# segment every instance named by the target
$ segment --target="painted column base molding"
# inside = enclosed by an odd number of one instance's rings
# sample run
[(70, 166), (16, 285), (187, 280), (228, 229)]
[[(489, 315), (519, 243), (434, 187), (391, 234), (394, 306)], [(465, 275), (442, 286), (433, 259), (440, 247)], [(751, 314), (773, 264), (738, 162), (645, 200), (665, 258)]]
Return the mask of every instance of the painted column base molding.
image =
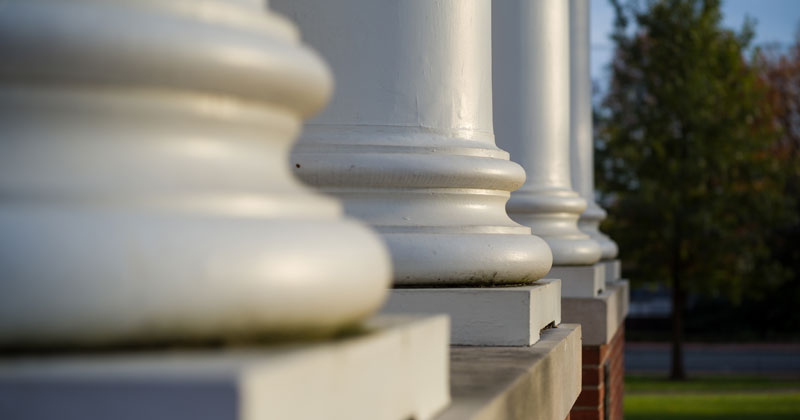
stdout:
[(614, 259), (612, 260), (605, 260), (598, 263), (605, 267), (605, 275), (606, 283), (613, 283), (617, 282), (621, 280), (621, 261), (618, 259)]
[(251, 420), (262, 419), (379, 419), (394, 420), (431, 418), (450, 402), (448, 368), (448, 321), (446, 316), (419, 317), (396, 316), (374, 318), (366, 323), (365, 332), (340, 340), (315, 344), (206, 350), (196, 349), (181, 351), (170, 350), (129, 353), (0, 358), (0, 418), (33, 420), (58, 418), (171, 420), (176, 419), (210, 420), (227, 419)]
[(616, 243), (599, 230), (600, 223), (606, 218), (607, 214), (594, 200), (594, 150), (592, 118), (592, 83), (590, 73), (590, 0), (569, 0), (569, 18), (570, 34), (569, 39), (570, 91), (570, 150), (571, 160), (570, 165), (572, 185), (587, 202), (587, 207), (580, 217), (578, 224), (580, 230), (587, 234), (601, 247), (601, 260), (609, 260), (617, 257), (618, 247)]
[(568, 0), (506, 0), (492, 2), (492, 63), (494, 123), (497, 145), (510, 153), (511, 159), (524, 167), (527, 176), (524, 185), (511, 194), (506, 209), (513, 220), (530, 228), (533, 234), (542, 237), (552, 250), (553, 265), (589, 265), (600, 261), (601, 246), (578, 228), (579, 217), (587, 209), (587, 203), (573, 187), (571, 180), (570, 131), (570, 117), (572, 113), (570, 101), (570, 37), (569, 4)]
[(387, 302), (381, 311), (385, 313), (447, 313), (451, 319), (451, 343), (457, 345), (500, 346), (531, 346), (539, 341), (541, 330), (549, 326), (558, 326), (561, 322), (561, 299), (560, 294), (561, 284), (560, 280), (544, 279), (532, 285), (513, 287), (475, 288), (435, 288), (393, 289)]
[(556, 278), (561, 279), (561, 297), (596, 297), (600, 295), (606, 287), (605, 282), (606, 269), (604, 265), (597, 263), (597, 264), (582, 266), (554, 266), (547, 275), (548, 278)]
[[(580, 230), (590, 236), (601, 248), (601, 260), (614, 259), (618, 254), (618, 245), (599, 229), (600, 223), (607, 218), (607, 212), (596, 204), (592, 198), (593, 194), (593, 190), (591, 189), (585, 192), (584, 197), (587, 201), (587, 208), (579, 218), (578, 223)], [(594, 185), (592, 180), (589, 185)]]
[(562, 324), (557, 328), (545, 330), (537, 343), (530, 347), (480, 347), (458, 346), (451, 347), (452, 404), (435, 420), (514, 420), (518, 419), (563, 420), (567, 417), (581, 390), (581, 326), (574, 324)]
[(330, 106), (306, 125), (296, 147), (291, 152), (291, 166), (299, 179), (341, 200), (346, 214), (368, 223), (382, 236), (392, 257), (394, 284), (404, 287), (433, 287), (515, 285), (535, 282), (549, 270), (553, 258), (547, 243), (507, 216), (505, 206), (511, 192), (524, 184), (525, 171), (494, 143), (492, 109), (491, 2), (479, 1), (443, 0), (432, 1), (316, 0), (273, 0), (271, 5), (295, 21), (302, 30), (303, 39), (320, 51), (330, 64), (336, 79), (336, 91)]
[(0, 347), (27, 348), (240, 340), (251, 337), (328, 336), (368, 318), (382, 304), (390, 278), (390, 257), (378, 237), (363, 225), (343, 218), (340, 204), (301, 185), (288, 170), (288, 152), (302, 122), (325, 104), (332, 90), (331, 74), (317, 55), (299, 42), (299, 34), (289, 21), (268, 11), (263, 2), (239, 0), (172, 1), (20, 0), (2, 2), (0, 17), (0, 128), (0, 271), (3, 275), (0, 297)]

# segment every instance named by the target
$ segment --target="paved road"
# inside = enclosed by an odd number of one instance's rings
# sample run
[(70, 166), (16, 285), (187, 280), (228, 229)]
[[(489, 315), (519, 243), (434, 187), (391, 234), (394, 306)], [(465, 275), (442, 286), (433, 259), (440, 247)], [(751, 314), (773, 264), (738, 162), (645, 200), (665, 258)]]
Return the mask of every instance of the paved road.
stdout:
[[(800, 344), (727, 344), (719, 345), (697, 344), (687, 344), (685, 348), (685, 360), (687, 370), (691, 373), (734, 373), (800, 376)], [(658, 343), (626, 343), (625, 358), (626, 371), (630, 373), (651, 373), (668, 372), (670, 363), (669, 345)]]

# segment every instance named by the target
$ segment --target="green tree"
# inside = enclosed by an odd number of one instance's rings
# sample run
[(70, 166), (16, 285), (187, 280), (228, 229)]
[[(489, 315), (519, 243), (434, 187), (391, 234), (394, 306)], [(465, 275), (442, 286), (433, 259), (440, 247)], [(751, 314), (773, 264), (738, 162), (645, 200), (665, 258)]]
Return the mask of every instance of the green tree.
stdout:
[(721, 27), (720, 0), (670, 0), (630, 1), (623, 5), (619, 0), (611, 0), (618, 14), (613, 38), (616, 48), (609, 87), (598, 111), (597, 149), (597, 176), (610, 216), (604, 227), (620, 245), (627, 272), (632, 278), (669, 283), (672, 295), (672, 379), (684, 379), (685, 373), (682, 350), (687, 294), (691, 291), (740, 299), (745, 284), (749, 294), (767, 282), (781, 282), (785, 275), (772, 258), (767, 235), (787, 216), (789, 207), (783, 193), (783, 164), (773, 151), (777, 133), (763, 78), (744, 56), (754, 33), (748, 21), (739, 32)]
[[(777, 155), (787, 163), (787, 181), (785, 189), (786, 196), (794, 199), (796, 214), (800, 212), (800, 25), (798, 25), (794, 43), (784, 50), (775, 46), (759, 51), (757, 56), (759, 68), (769, 88), (771, 104), (774, 111), (775, 120), (780, 131), (774, 150)], [(775, 291), (774, 296), (769, 302), (766, 321), (784, 331), (797, 331), (797, 327), (800, 323), (800, 312), (796, 310), (796, 304), (800, 299), (800, 246), (800, 221), (796, 217), (792, 222), (776, 232), (772, 240), (777, 259), (793, 274), (792, 279)]]

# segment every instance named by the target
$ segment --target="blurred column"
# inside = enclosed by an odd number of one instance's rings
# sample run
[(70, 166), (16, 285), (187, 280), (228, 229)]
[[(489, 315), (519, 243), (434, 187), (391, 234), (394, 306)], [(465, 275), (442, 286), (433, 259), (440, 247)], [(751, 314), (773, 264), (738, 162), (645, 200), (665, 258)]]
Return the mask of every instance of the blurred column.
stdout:
[(600, 250), (596, 242), (578, 229), (577, 220), (586, 207), (586, 201), (572, 189), (570, 177), (570, 146), (569, 3), (563, 0), (500, 0), (493, 3), (493, 63), (495, 124), (498, 144), (510, 152), (512, 160), (519, 162), (526, 170), (528, 177), (524, 186), (512, 194), (507, 209), (514, 220), (531, 227), (533, 233), (545, 239), (553, 252), (553, 265), (586, 265), (598, 262)]
[(531, 283), (549, 271), (552, 257), (546, 243), (509, 218), (504, 207), (511, 191), (524, 184), (525, 171), (493, 142), (490, 2), (479, 0), (417, 0), (395, 1), (355, 0), (276, 0), (273, 6), (298, 22), (305, 39), (325, 56), (332, 66), (338, 87), (330, 107), (307, 124), (292, 157), (291, 165), (301, 179), (343, 200), (346, 213), (370, 223), (382, 236), (392, 253), (395, 286), (475, 286)]
[(601, 259), (606, 260), (615, 258), (618, 252), (616, 243), (599, 231), (599, 224), (606, 217), (606, 213), (594, 200), (594, 176), (592, 117), (592, 88), (590, 64), (590, 0), (570, 0), (570, 25), (571, 29), (570, 40), (570, 98), (571, 106), (570, 119), (572, 160), (571, 158), (572, 181), (575, 188), (589, 204), (579, 220), (579, 227), (600, 245), (602, 250)]
[(578, 228), (579, 215), (586, 209), (586, 201), (572, 188), (570, 176), (570, 71), (569, 2), (564, 0), (501, 0), (493, 2), (493, 45), (494, 115), (498, 144), (509, 151), (512, 159), (520, 163), (526, 170), (528, 177), (524, 185), (512, 194), (506, 209), (514, 220), (531, 228), (532, 232), (546, 240), (553, 252), (553, 268), (547, 277), (562, 279), (562, 296), (595, 296), (602, 291), (604, 280), (602, 268), (593, 265), (599, 260), (601, 253), (600, 246)]
[(0, 148), (0, 271), (3, 275), (0, 297), (0, 347), (60, 346), (238, 339), (250, 337), (309, 337), (334, 333), (371, 315), (385, 299), (390, 273), (389, 257), (378, 237), (359, 223), (342, 219), (339, 203), (314, 193), (294, 179), (287, 166), (288, 152), (304, 118), (314, 114), (328, 101), (332, 79), (320, 58), (299, 43), (297, 31), (287, 20), (266, 12), (259, 1), (56, 1), (28, 0), (5, 2), (0, 9)]
[[(624, 320), (628, 312), (629, 294), (629, 282), (619, 279), (619, 260), (613, 260), (617, 253), (617, 246), (597, 229), (606, 212), (594, 202), (592, 114), (590, 63), (589, 0), (569, 0), (570, 16), (570, 90), (571, 166), (573, 186), (587, 202), (588, 206), (579, 220), (579, 227), (600, 245), (602, 260), (594, 266), (601, 269), (605, 280), (603, 292), (595, 297), (566, 297), (562, 299), (562, 316), (565, 322), (582, 324), (582, 371), (583, 377), (582, 390), (571, 412), (572, 418), (592, 418), (619, 419), (622, 413), (624, 366)], [(603, 395), (598, 395), (597, 389), (604, 389)]]

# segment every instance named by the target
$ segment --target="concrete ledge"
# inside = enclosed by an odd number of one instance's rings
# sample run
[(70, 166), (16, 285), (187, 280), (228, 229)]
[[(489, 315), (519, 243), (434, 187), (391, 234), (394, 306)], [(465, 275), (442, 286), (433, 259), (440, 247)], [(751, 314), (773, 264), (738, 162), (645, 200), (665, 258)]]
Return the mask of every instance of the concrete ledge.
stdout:
[(602, 293), (605, 288), (605, 281), (606, 267), (600, 263), (587, 266), (553, 266), (551, 270), (546, 277), (561, 279), (561, 293), (562, 297), (595, 297)]
[(609, 343), (627, 315), (629, 302), (629, 283), (625, 279), (609, 284), (604, 292), (595, 298), (562, 298), (562, 318), (564, 322), (581, 324), (583, 333), (583, 345), (601, 345)]
[(426, 317), (405, 316), (374, 319), (368, 325), (368, 332), (354, 337), (316, 344), (207, 350), (180, 350), (109, 354), (0, 358), (0, 418), (21, 420), (46, 419), (72, 420), (111, 419), (119, 420), (138, 419), (159, 420), (190, 419), (195, 420), (244, 419), (377, 419), (398, 420), (411, 418), (428, 419), (449, 403), (448, 356), (448, 320), (446, 316)]
[(630, 298), (630, 284), (629, 280), (625, 279), (619, 279), (615, 284), (625, 289), (622, 293), (622, 304), (620, 310), (620, 317), (622, 318), (621, 323), (623, 323), (629, 312)]
[(383, 313), (445, 313), (451, 317), (451, 343), (459, 345), (524, 346), (530, 346), (539, 340), (540, 330), (551, 324), (558, 325), (561, 321), (560, 280), (541, 280), (533, 285), (513, 287), (393, 289), (387, 302), (382, 310)]
[(621, 264), (619, 259), (612, 260), (607, 260), (599, 262), (605, 269), (605, 279), (606, 283), (613, 283), (621, 280)]
[(538, 343), (530, 347), (453, 347), (451, 351), (451, 391), (453, 402), (436, 420), (509, 420), (516, 419), (563, 420), (567, 417), (581, 390), (581, 326), (563, 324), (557, 328), (544, 330)]

